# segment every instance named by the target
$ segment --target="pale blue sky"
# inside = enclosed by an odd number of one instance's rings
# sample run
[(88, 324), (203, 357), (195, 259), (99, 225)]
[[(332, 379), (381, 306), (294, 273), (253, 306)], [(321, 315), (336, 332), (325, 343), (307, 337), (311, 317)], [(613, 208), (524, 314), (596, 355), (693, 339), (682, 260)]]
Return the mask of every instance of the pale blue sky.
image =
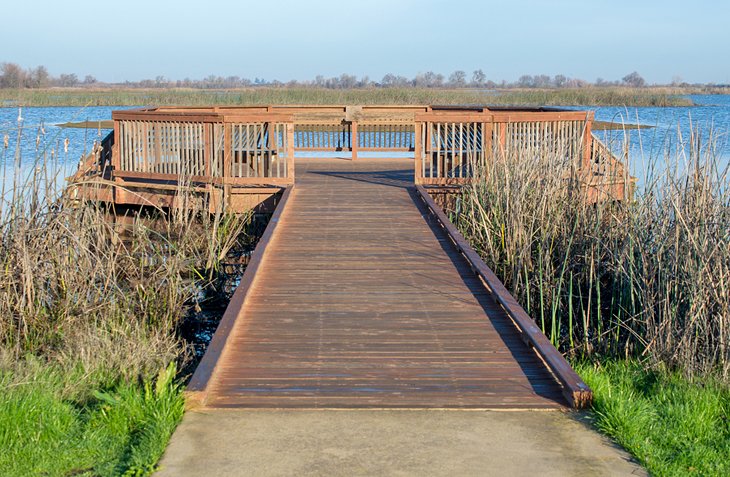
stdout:
[(544, 0), (469, 1), (465, 0), (377, 0), (243, 1), (215, 0), (29, 1), (4, 0), (0, 13), (0, 61), (16, 62), (27, 68), (45, 64), (54, 76), (62, 73), (91, 74), (104, 81), (138, 80), (162, 75), (171, 79), (202, 78), (211, 74), (272, 79), (313, 79), (318, 73), (328, 77), (347, 73), (379, 80), (388, 72), (409, 76), (430, 70), (447, 75), (459, 68), (469, 73), (480, 67), (492, 81), (516, 80), (521, 74), (563, 74), (592, 81), (599, 77), (613, 81), (636, 69), (650, 82), (670, 82), (675, 75), (689, 82), (730, 83), (730, 2), (723, 0)]

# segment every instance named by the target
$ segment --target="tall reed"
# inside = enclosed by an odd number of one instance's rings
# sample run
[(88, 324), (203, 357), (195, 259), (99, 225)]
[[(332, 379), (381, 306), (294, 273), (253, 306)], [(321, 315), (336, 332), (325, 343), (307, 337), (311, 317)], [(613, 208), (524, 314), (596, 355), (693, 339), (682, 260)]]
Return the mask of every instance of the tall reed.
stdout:
[(480, 172), (480, 178), (461, 195), (457, 224), (553, 342), (568, 353), (580, 355), (596, 353), (624, 356), (641, 356), (692, 375), (718, 372), (726, 381), (730, 376), (730, 183), (727, 165), (723, 165), (711, 142), (701, 147), (695, 136), (672, 152), (648, 160), (646, 183), (630, 202), (590, 204), (577, 184), (574, 165), (562, 152), (542, 150), (529, 154), (501, 153)]
[(0, 353), (16, 362), (29, 356), (71, 367), (81, 366), (90, 373), (107, 374), (111, 379), (150, 376), (173, 360), (185, 358), (187, 345), (179, 337), (177, 329), (188, 308), (194, 305), (202, 287), (211, 282), (216, 268), (238, 241), (245, 239), (245, 229), (251, 218), (180, 211), (169, 213), (153, 209), (148, 215), (116, 216), (103, 205), (73, 200), (58, 189), (57, 172), (43, 159), (36, 160), (30, 168), (20, 167), (21, 158), (16, 159), (14, 179), (0, 197)]
[(618, 87), (612, 88), (516, 89), (491, 90), (411, 87), (340, 89), (330, 89), (314, 87), (257, 87), (223, 90), (208, 90), (177, 88), (158, 88), (152, 89), (126, 88), (84, 89), (76, 88), (43, 90), (29, 89), (13, 90), (0, 88), (0, 101), (25, 106), (87, 106), (192, 105), (208, 106), (212, 104), (224, 105), (283, 104), (419, 104), (442, 105), (448, 104), (463, 105), (517, 105), (540, 106), (546, 105), (645, 106), (690, 106), (694, 103), (681, 95), (681, 91), (674, 91), (663, 89)]

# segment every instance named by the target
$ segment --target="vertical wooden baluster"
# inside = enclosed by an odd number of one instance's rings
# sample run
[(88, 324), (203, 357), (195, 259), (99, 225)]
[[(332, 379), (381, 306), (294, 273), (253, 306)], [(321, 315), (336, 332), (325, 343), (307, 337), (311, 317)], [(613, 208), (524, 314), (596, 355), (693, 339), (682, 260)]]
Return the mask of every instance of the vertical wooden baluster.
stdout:
[(295, 177), (295, 173), (294, 166), (295, 168), (294, 147), (293, 135), (294, 131), (294, 124), (290, 122), (286, 124), (287, 144), (287, 161), (286, 165), (287, 169), (287, 177), (291, 183), (294, 183)]
[(422, 182), (423, 173), (422, 168), (423, 167), (422, 160), (423, 147), (422, 140), (422, 135), (421, 131), (423, 126), (423, 123), (417, 120), (414, 124), (414, 134), (416, 138), (415, 142), (414, 153), (414, 182), (419, 186)]
[[(464, 168), (464, 158), (463, 154), (464, 140), (464, 123), (459, 122), (459, 177), (464, 177), (463, 166)], [(467, 123), (467, 127), (469, 127), (469, 123)]]
[(590, 112), (586, 114), (585, 127), (583, 141), (583, 165), (587, 172), (590, 168), (590, 162), (592, 139), (592, 127), (594, 112)]
[(357, 160), (358, 152), (359, 141), (358, 134), (358, 125), (357, 121), (351, 121), (351, 148), (352, 160)]

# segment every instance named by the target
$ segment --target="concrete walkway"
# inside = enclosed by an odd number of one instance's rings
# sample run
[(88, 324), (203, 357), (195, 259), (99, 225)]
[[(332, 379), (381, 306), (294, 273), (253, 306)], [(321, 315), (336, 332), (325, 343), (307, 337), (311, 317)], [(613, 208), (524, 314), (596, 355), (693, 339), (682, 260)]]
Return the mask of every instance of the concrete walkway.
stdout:
[(551, 411), (525, 411), (521, 412), (405, 410), (321, 411), (214, 411), (188, 412), (174, 435), (162, 461), (158, 476), (344, 476), (367, 475), (426, 476), (580, 476), (646, 475), (645, 471), (630, 460), (629, 456), (580, 421), (580, 414)]

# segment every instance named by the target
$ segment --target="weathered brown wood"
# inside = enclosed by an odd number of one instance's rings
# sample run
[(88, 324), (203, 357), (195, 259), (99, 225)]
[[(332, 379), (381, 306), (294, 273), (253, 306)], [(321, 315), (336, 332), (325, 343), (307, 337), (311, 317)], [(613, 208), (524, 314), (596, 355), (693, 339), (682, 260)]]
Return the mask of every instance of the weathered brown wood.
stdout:
[[(167, 180), (177, 174), (181, 183), (191, 180), (209, 183), (210, 203), (223, 205), (232, 185), (283, 185), (294, 183), (294, 151), (329, 151), (350, 150), (354, 159), (362, 151), (414, 151), (417, 183), (427, 185), (457, 185), (472, 180), (474, 174), (496, 150), (496, 140), (501, 151), (529, 159), (545, 145), (559, 144), (559, 149), (575, 162), (584, 188), (597, 200), (624, 200), (631, 190), (632, 178), (624, 178), (623, 193), (616, 175), (608, 171), (618, 171), (620, 162), (610, 151), (598, 150), (590, 132), (593, 116), (592, 112), (533, 109), (505, 110), (481, 107), (379, 106), (281, 106), (272, 105), (240, 107), (166, 107), (113, 112), (116, 140), (111, 156), (113, 173), (105, 176), (113, 180), (135, 177), (141, 181)], [(275, 133), (285, 127), (281, 146), (276, 144)], [(231, 136), (233, 130), (239, 131), (234, 146)], [(269, 131), (268, 142), (262, 140), (265, 130)], [(211, 197), (223, 193), (223, 200)], [(126, 192), (118, 191), (121, 200)]]
[(473, 268), (475, 273), (479, 275), (491, 291), (494, 299), (500, 304), (522, 332), (524, 337), (536, 350), (563, 386), (563, 393), (574, 408), (585, 408), (592, 402), (592, 391), (575, 372), (569, 364), (542, 332), (476, 252), (471, 247), (464, 237), (449, 220), (423, 187), (417, 186), (418, 194), (428, 206), (432, 214), (436, 216), (456, 247), (466, 258)]
[(592, 127), (593, 117), (594, 113), (590, 112), (587, 116), (584, 128), (582, 142), (582, 165), (583, 170), (590, 170), (591, 162), (591, 149), (593, 140), (592, 131)]
[[(268, 242), (266, 255), (244, 300), (232, 305), (238, 318), (226, 333), (227, 343), (211, 377), (216, 351), (208, 361), (205, 405), (209, 407), (294, 408), (561, 408), (561, 387), (532, 348), (523, 345), (516, 327), (471, 269), (469, 263), (448, 241), (448, 236), (411, 189), (413, 178), (412, 162), (403, 159), (387, 162), (376, 160), (343, 161), (331, 160), (308, 160), (297, 172), (297, 188), (287, 202), (286, 213), (280, 216), (275, 237)], [(201, 400), (200, 385), (196, 384), (189, 398)]]
[(424, 145), (421, 139), (423, 134), (424, 122), (415, 122), (415, 150), (414, 154), (415, 164), (415, 175), (414, 180), (415, 184), (422, 184), (423, 176), (423, 163)]
[(216, 367), (224, 354), (236, 322), (239, 318), (244, 305), (257, 278), (257, 273), (266, 257), (266, 252), (289, 200), (293, 186), (289, 186), (285, 190), (278, 205), (258, 243), (250, 259), (240, 283), (236, 289), (203, 357), (197, 367), (186, 389), (186, 398), (187, 404), (193, 407), (205, 404), (211, 380), (216, 372)]

